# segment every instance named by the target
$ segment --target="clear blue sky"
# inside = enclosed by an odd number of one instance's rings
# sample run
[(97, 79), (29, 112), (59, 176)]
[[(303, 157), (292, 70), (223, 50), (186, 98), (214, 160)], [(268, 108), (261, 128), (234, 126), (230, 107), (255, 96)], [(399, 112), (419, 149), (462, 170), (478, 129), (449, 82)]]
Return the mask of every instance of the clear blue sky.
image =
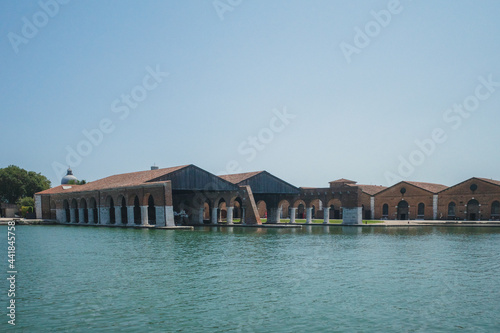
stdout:
[[(367, 184), (389, 185), (392, 177), (452, 185), (473, 176), (500, 179), (499, 128), (500, 83), (500, 1), (486, 1), (374, 1), (291, 0), (283, 1), (246, 0), (152, 1), (73, 1), (55, 6), (52, 0), (40, 0), (46, 4), (45, 12), (37, 1), (0, 1), (0, 75), (1, 135), (0, 168), (12, 164), (44, 174), (57, 186), (61, 180), (53, 165), (67, 165), (68, 147), (87, 154), (71, 165), (77, 178), (90, 181), (114, 174), (148, 169), (154, 163), (160, 167), (193, 164), (217, 174), (235, 170), (244, 172), (264, 169), (298, 186), (327, 186), (328, 181), (343, 177)], [(91, 144), (82, 132), (98, 128), (103, 120), (108, 132)], [(470, 111), (459, 113), (451, 107), (465, 103)], [(436, 127), (442, 130), (436, 135), (438, 143), (428, 144)], [(284, 121), (274, 117), (285, 110), (291, 117)], [(156, 82), (148, 73), (158, 69), (161, 73)], [(136, 100), (121, 100), (134, 91)], [(416, 140), (428, 143), (424, 148), (417, 147)]]

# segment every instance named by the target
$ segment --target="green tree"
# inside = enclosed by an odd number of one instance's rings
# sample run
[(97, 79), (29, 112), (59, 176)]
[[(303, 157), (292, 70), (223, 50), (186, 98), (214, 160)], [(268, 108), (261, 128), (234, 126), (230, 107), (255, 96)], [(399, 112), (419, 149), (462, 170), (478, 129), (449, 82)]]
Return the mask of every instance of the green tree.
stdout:
[(51, 185), (50, 181), (44, 176), (39, 173), (31, 171), (27, 171), (17, 166), (11, 165), (7, 167), (0, 169), (0, 201), (15, 204), (21, 197), (33, 197), (35, 193), (48, 189)]

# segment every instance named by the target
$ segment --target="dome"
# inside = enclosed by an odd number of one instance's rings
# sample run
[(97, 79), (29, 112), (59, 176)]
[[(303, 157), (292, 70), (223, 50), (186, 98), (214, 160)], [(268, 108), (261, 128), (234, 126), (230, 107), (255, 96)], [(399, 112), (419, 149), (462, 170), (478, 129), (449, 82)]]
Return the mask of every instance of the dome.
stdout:
[(70, 183), (72, 181), (76, 182), (75, 183), (79, 180), (73, 175), (72, 169), (70, 168), (68, 168), (67, 173), (67, 175), (62, 178), (61, 183), (62, 185)]

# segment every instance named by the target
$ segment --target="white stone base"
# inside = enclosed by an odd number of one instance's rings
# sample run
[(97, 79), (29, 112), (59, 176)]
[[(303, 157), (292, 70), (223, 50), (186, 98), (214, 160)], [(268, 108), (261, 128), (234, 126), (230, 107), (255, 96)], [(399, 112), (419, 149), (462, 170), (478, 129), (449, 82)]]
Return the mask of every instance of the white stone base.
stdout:
[(343, 208), (343, 224), (357, 225), (361, 225), (362, 223), (362, 207), (357, 207), (355, 208)]

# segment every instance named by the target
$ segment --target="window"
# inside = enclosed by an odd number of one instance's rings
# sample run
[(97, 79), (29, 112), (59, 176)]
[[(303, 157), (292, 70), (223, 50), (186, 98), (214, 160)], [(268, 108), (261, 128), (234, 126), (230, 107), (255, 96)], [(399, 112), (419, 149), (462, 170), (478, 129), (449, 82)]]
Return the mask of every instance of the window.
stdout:
[(496, 201), (492, 203), (491, 210), (491, 215), (496, 217), (500, 216), (500, 202), (498, 201)]
[(384, 216), (388, 216), (388, 211), (389, 209), (388, 204), (384, 204), (383, 207), (383, 211), (382, 215)]
[(448, 216), (451, 217), (455, 217), (456, 213), (456, 204), (454, 202), (450, 202), (448, 206)]
[(418, 216), (424, 216), (425, 214), (425, 204), (423, 203), (419, 203), (418, 206)]

